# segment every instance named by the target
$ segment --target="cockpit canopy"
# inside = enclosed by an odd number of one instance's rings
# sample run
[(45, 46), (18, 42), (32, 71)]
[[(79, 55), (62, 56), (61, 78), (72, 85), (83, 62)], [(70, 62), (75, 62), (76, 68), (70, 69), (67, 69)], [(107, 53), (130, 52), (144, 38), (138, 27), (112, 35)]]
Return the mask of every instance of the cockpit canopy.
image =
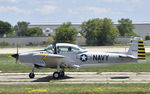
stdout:
[(47, 46), (45, 49), (47, 52), (52, 53), (56, 53), (54, 54), (65, 52), (76, 52), (74, 53), (85, 52), (86, 50), (86, 49), (81, 47), (77, 45), (66, 43), (58, 43), (57, 42), (56, 47), (56, 49), (53, 44), (52, 46), (52, 44)]

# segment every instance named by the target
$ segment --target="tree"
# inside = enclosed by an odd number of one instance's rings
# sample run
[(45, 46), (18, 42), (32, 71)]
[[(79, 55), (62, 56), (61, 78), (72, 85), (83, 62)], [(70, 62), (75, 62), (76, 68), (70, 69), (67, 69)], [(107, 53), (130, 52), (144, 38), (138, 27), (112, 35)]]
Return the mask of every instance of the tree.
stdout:
[(118, 23), (117, 27), (119, 31), (121, 36), (137, 36), (133, 31), (134, 27), (135, 28), (133, 24), (132, 25), (132, 20), (128, 19), (121, 18), (123, 19), (119, 20), (118, 21), (119, 25)]
[(86, 21), (88, 22), (83, 22), (81, 26), (82, 32), (84, 33), (86, 40), (87, 45), (110, 45), (114, 44), (116, 38), (119, 34), (118, 29), (114, 27), (112, 20), (107, 18), (102, 19), (96, 18), (97, 19), (93, 19)]
[(35, 37), (40, 36), (44, 36), (44, 34), (42, 30), (43, 29), (41, 29), (37, 27), (33, 28), (29, 28), (27, 31), (26, 33), (25, 31), (25, 36)]
[(76, 38), (78, 31), (75, 29), (77, 28), (71, 27), (71, 23), (69, 21), (68, 23), (64, 23), (59, 27), (57, 28), (55, 34), (54, 39), (55, 43), (59, 42), (60, 43), (64, 42), (69, 43), (75, 43), (73, 42), (77, 39)]
[(20, 22), (18, 22), (17, 25), (14, 26), (14, 30), (16, 31), (18, 36), (20, 37), (25, 36), (25, 32), (27, 32), (28, 26), (29, 23), (24, 21)]
[(12, 28), (10, 23), (6, 22), (0, 21), (0, 37), (1, 37), (5, 34), (11, 33), (12, 32)]
[(54, 41), (52, 36), (49, 36), (46, 41), (47, 44), (50, 45), (48, 44), (53, 44), (53, 40)]

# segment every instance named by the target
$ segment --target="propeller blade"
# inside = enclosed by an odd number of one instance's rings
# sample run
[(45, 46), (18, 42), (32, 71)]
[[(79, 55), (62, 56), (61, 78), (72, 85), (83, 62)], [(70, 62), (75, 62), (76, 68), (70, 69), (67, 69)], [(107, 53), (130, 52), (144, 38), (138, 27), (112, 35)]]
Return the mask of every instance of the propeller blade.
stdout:
[(16, 64), (19, 58), (19, 54), (18, 53), (16, 54), (10, 55), (15, 58), (16, 58)]
[(12, 55), (11, 56), (15, 58), (16, 58), (16, 64), (19, 58), (18, 48), (18, 44), (17, 46), (17, 53)]
[(18, 44), (17, 46), (17, 55), (18, 53)]

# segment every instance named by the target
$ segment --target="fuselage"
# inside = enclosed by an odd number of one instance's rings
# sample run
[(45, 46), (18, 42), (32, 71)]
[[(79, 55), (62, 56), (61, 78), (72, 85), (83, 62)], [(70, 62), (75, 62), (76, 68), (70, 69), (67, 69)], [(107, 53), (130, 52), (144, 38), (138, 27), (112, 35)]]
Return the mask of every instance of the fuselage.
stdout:
[[(20, 63), (28, 66), (34, 66), (35, 64), (40, 66), (41, 67), (52, 68), (56, 68), (59, 63), (69, 64), (74, 65), (79, 65), (81, 67), (99, 66), (104, 65), (109, 65), (125, 63), (136, 62), (136, 60), (135, 59), (131, 59), (121, 58), (119, 56), (124, 53), (120, 53), (122, 54), (116, 53), (106, 53), (90, 52), (88, 51), (80, 53), (74, 52), (61, 52), (57, 54), (54, 55), (64, 56), (63, 61), (61, 58), (61, 60), (53, 58), (44, 58), (44, 56), (36, 56), (36, 54), (42, 54), (40, 53), (45, 54), (53, 55), (55, 54), (50, 54), (49, 52), (42, 50), (40, 51), (36, 51), (24, 53), (19, 54), (19, 57)], [(124, 54), (126, 54), (125, 52)], [(67, 65), (66, 66), (67, 68)]]
[[(57, 43), (55, 46), (55, 47), (52, 45), (48, 45), (44, 50), (29, 52), (19, 54), (19, 59), (22, 64), (30, 66), (44, 67), (49, 68), (55, 68), (58, 66), (62, 67), (63, 68), (74, 68), (75, 66), (82, 67), (100, 66), (103, 65), (110, 65), (126, 63), (134, 63), (139, 61), (137, 60), (146, 61), (145, 49), (144, 46), (143, 41), (141, 38), (135, 37), (132, 41), (131, 45), (128, 52), (124, 53), (110, 53), (96, 52), (92, 52), (88, 51), (81, 47), (77, 45), (65, 43)], [(53, 49), (54, 48), (56, 49)]]

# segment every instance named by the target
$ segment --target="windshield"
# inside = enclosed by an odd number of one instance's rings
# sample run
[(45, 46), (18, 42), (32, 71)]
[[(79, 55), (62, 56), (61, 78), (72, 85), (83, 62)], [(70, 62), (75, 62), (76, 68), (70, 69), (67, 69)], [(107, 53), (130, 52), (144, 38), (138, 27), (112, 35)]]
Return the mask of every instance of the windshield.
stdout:
[(80, 49), (85, 50), (86, 50), (86, 49), (80, 46), (78, 46)]
[(50, 52), (48, 53), (53, 53), (53, 46), (52, 45), (48, 45), (45, 49), (45, 51)]

